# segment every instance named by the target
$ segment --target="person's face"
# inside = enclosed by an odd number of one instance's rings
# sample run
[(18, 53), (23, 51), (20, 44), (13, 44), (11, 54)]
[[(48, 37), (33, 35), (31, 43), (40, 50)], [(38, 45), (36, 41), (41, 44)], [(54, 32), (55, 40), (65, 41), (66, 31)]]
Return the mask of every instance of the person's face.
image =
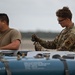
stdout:
[(4, 30), (3, 29), (4, 23), (3, 21), (0, 21), (0, 31)]
[(58, 17), (58, 22), (62, 27), (66, 27), (67, 25), (67, 18), (64, 18)]

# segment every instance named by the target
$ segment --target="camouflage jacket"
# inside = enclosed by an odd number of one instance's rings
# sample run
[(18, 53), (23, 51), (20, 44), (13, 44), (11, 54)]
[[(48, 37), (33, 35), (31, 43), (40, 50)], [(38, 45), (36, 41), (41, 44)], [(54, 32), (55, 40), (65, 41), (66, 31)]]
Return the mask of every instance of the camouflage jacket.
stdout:
[(46, 41), (39, 39), (40, 41), (39, 42), (41, 45), (42, 46), (45, 48), (50, 49), (55, 49), (63, 51), (75, 51), (75, 26), (74, 25), (69, 28), (66, 28), (62, 30), (58, 36), (52, 41)]

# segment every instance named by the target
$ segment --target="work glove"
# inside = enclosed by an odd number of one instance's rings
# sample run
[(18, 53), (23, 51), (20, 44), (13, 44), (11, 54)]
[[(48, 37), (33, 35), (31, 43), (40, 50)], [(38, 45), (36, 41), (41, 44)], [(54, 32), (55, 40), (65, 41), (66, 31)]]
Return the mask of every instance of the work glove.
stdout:
[(34, 42), (35, 51), (41, 51), (42, 50), (42, 46), (38, 43), (40, 42)]
[(33, 33), (31, 41), (32, 40), (34, 42), (38, 42), (39, 38), (34, 34)]

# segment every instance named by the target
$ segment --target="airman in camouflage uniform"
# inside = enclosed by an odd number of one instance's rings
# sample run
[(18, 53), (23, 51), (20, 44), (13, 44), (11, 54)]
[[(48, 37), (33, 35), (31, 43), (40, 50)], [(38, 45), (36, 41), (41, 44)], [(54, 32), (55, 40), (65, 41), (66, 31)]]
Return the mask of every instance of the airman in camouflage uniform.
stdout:
[(32, 34), (32, 41), (39, 42), (39, 44), (45, 48), (50, 49), (57, 49), (59, 51), (75, 51), (75, 27), (73, 22), (72, 21), (72, 14), (68, 7), (63, 7), (63, 8), (58, 10), (56, 13), (56, 15), (58, 19), (59, 24), (63, 27), (65, 27), (56, 38), (52, 41), (45, 41), (41, 39), (34, 34), (33, 36)]

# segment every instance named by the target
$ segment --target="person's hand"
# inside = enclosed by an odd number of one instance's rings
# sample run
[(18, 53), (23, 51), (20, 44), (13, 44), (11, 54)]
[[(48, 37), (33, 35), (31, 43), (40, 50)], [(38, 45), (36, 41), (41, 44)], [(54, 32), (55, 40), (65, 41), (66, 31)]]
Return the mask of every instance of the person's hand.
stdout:
[(42, 46), (38, 43), (40, 42), (34, 42), (35, 51), (41, 51), (42, 50)]
[(32, 38), (31, 40), (35, 42), (38, 42), (39, 38), (34, 34), (33, 33)]

